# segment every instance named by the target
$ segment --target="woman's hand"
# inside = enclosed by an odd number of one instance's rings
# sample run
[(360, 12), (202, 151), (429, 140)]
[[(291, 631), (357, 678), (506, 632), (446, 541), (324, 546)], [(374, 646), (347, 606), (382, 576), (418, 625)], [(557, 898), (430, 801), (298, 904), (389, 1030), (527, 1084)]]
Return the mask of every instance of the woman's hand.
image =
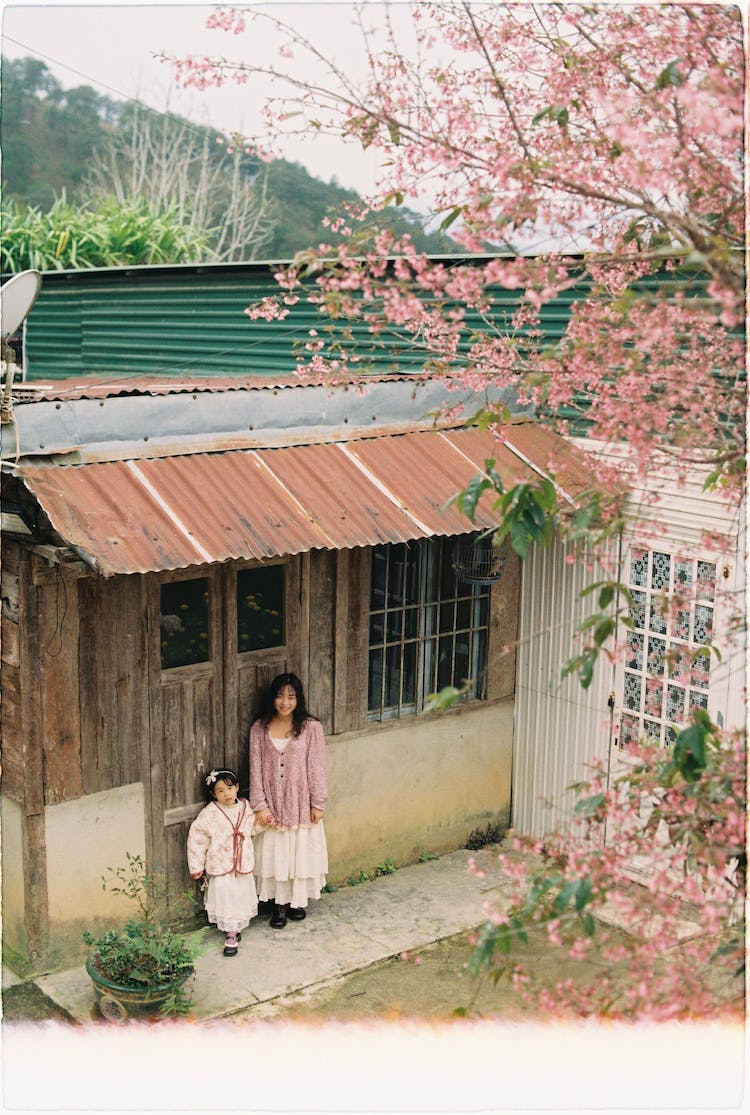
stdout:
[(266, 808), (257, 815), (260, 824), (270, 827), (276, 827), (276, 822), (270, 809)]
[(311, 819), (313, 823), (317, 823), (323, 818), (325, 810), (315, 807), (311, 807)]

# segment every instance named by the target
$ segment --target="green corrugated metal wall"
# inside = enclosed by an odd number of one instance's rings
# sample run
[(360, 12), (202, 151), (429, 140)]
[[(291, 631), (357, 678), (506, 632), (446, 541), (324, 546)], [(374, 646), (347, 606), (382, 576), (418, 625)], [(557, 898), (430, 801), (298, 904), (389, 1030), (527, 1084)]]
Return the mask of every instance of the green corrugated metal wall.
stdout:
[[(305, 342), (309, 327), (322, 328), (326, 321), (308, 302), (300, 301), (283, 321), (251, 321), (243, 311), (249, 304), (279, 293), (273, 277), (274, 266), (256, 264), (116, 270), (45, 274), (39, 297), (27, 320), (26, 353), (29, 380), (56, 379), (74, 375), (102, 374), (290, 375), (295, 369), (295, 343)], [(384, 341), (375, 346), (364, 324), (354, 324), (350, 340), (339, 334), (347, 347), (356, 346), (365, 369), (382, 372), (418, 371), (425, 357), (404, 342)], [(589, 292), (586, 279), (542, 308), (542, 328), (550, 344), (562, 337), (570, 318), (572, 304)], [(521, 292), (495, 288), (493, 314), (496, 328), (509, 321), (521, 298)], [(652, 288), (676, 282), (674, 276), (666, 274), (637, 285)], [(488, 327), (477, 314), (470, 322), (479, 332)]]

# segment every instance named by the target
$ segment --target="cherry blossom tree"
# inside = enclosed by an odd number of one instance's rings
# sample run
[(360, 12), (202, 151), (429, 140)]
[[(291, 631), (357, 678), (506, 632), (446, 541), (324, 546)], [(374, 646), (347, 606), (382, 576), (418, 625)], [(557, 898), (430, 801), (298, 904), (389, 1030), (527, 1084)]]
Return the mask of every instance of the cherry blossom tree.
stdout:
[[(380, 179), (366, 209), (428, 202), (458, 245), (454, 259), (430, 258), (387, 231), (363, 233), (362, 211), (351, 210), (333, 220), (345, 242), (312, 246), (278, 272), (279, 295), (247, 310), (252, 318), (283, 318), (301, 298), (317, 305), (321, 323), (306, 336), (299, 372), (348, 377), (367, 372), (371, 350), (417, 353), (425, 371), (477, 392), (491, 384), (510, 388), (562, 434), (584, 431), (600, 446), (621, 446), (627, 484), (644, 480), (666, 461), (680, 478), (695, 473), (736, 508), (743, 498), (745, 470), (743, 99), (744, 57), (742, 21), (737, 7), (710, 4), (652, 5), (487, 4), (446, 1), (410, 6), (364, 5), (357, 12), (368, 70), (354, 75), (269, 9), (217, 8), (208, 24), (238, 44), (262, 22), (278, 36), (276, 58), (197, 57), (173, 60), (180, 83), (197, 87), (271, 79), (280, 92), (266, 103), (264, 132), (246, 140), (255, 153), (268, 157), (289, 134), (333, 134), (380, 155)], [(508, 971), (521, 992), (576, 1012), (680, 1017), (737, 1001), (736, 969), (743, 935), (731, 929), (742, 881), (743, 749), (696, 710), (667, 755), (636, 748), (634, 768), (610, 789), (595, 770), (577, 811), (584, 831), (549, 839), (532, 862), (522, 841), (502, 864), (517, 888), (510, 908), (491, 909), (477, 949), (476, 970)], [(546, 462), (550, 479), (505, 489), (491, 462), (458, 499), (470, 518), (482, 491), (495, 492), (499, 524), (494, 540), (507, 537), (521, 556), (556, 529), (592, 544), (620, 526), (618, 502), (602, 499), (613, 478), (600, 456), (601, 486), (588, 503), (566, 506), (554, 483), (557, 461)], [(617, 905), (628, 945), (598, 935), (604, 961), (628, 964), (630, 990), (599, 981), (532, 990), (523, 968), (504, 960), (535, 923), (578, 958), (587, 955), (603, 904)], [(628, 592), (606, 569), (580, 651), (566, 667), (588, 685), (596, 658), (628, 622)], [(646, 888), (632, 888), (632, 857), (649, 852), (652, 871)], [(490, 407), (476, 417), (502, 440), (510, 414)], [(696, 977), (726, 963), (726, 995)], [(698, 930), (681, 938), (686, 897)], [(557, 334), (548, 327), (557, 314), (566, 323)]]
[[(736, 494), (744, 474), (742, 343), (737, 334), (744, 310), (742, 152), (744, 55), (739, 10), (717, 5), (608, 6), (449, 3), (413, 5), (408, 25), (415, 45), (401, 49), (404, 23), (392, 24), (387, 5), (364, 6), (358, 13), (369, 66), (365, 78), (351, 75), (271, 11), (224, 7), (211, 15), (209, 25), (238, 37), (261, 20), (278, 33), (278, 62), (202, 57), (175, 61), (180, 83), (199, 87), (271, 77), (283, 90), (267, 107), (267, 134), (253, 139), (265, 151), (291, 133), (332, 133), (382, 153), (381, 182), (371, 206), (429, 197), (465, 253), (492, 253), (450, 265), (415, 252), (407, 238), (358, 236), (357, 213), (338, 221), (351, 231), (345, 246), (316, 245), (280, 276), (284, 294), (276, 306), (255, 307), (253, 314), (284, 313), (295, 297), (307, 297), (337, 321), (364, 321), (382, 346), (390, 336), (423, 352), (425, 368), (434, 373), (459, 367), (473, 388), (490, 382), (513, 385), (563, 431), (581, 414), (592, 437), (631, 445), (631, 464), (647, 475), (657, 453), (668, 453), (680, 468), (705, 467), (715, 484)], [(314, 372), (349, 374), (367, 365), (340, 330), (311, 336), (305, 365)], [(550, 344), (541, 326), (542, 310), (573, 287), (576, 291), (569, 323), (558, 343)], [(513, 314), (497, 313), (497, 286), (519, 292)], [(295, 61), (306, 55), (319, 63), (321, 79), (297, 76)]]

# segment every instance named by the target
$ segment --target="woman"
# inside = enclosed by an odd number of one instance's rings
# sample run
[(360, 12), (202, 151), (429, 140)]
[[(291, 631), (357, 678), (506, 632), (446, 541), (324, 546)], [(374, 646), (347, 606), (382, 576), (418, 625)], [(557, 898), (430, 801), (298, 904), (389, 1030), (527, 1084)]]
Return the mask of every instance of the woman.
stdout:
[(328, 868), (327, 851), (323, 820), (327, 796), (327, 780), (324, 738), (320, 722), (307, 712), (301, 680), (294, 674), (286, 673), (274, 678), (264, 696), (260, 712), (250, 730), (250, 804), (260, 824), (275, 826), (255, 837), (255, 870), (259, 901), (274, 901), (270, 927), (283, 928), (288, 920), (304, 920), (309, 899), (319, 899)]

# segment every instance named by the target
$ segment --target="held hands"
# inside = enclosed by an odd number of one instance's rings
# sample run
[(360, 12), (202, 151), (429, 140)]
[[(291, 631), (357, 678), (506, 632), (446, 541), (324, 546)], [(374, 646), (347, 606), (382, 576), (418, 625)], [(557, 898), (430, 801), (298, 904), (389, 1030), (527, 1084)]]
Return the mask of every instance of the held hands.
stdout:
[(316, 824), (323, 818), (325, 810), (313, 806), (311, 809), (311, 818), (312, 822)]
[(260, 824), (268, 827), (275, 828), (277, 823), (270, 809), (266, 808), (257, 814), (257, 819)]

